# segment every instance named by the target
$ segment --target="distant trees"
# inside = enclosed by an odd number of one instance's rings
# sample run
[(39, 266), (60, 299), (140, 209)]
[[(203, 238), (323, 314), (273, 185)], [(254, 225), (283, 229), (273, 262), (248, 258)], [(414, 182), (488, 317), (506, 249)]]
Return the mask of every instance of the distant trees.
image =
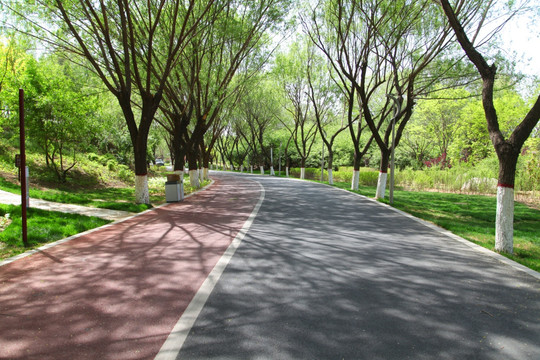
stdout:
[[(164, 125), (170, 132), (177, 144), (177, 148), (181, 148), (187, 158), (192, 182), (195, 186), (199, 159), (207, 152), (212, 151), (206, 147), (216, 142), (212, 138), (204, 145), (205, 134), (211, 129), (216, 129), (215, 125), (220, 119), (225, 106), (233, 107), (247, 81), (258, 72), (267, 58), (266, 49), (268, 41), (265, 32), (276, 28), (289, 6), (289, 1), (259, 0), (254, 2), (236, 2), (226, 1), (221, 4), (218, 12), (207, 21), (207, 27), (202, 28), (188, 41), (176, 67), (172, 71), (172, 75), (167, 83), (165, 92), (166, 100), (162, 105), (162, 109), (168, 120)], [(182, 155), (178, 154), (177, 159)]]
[(276, 59), (274, 74), (279, 85), (283, 93), (282, 112), (283, 115), (278, 117), (282, 125), (289, 131), (292, 141), (300, 157), (301, 179), (305, 179), (305, 173), (306, 161), (311, 152), (317, 136), (318, 131), (317, 122), (314, 115), (313, 104), (310, 98), (310, 94), (308, 70), (308, 60), (311, 56), (309, 48), (306, 47), (305, 43), (294, 43), (287, 53), (279, 54)]

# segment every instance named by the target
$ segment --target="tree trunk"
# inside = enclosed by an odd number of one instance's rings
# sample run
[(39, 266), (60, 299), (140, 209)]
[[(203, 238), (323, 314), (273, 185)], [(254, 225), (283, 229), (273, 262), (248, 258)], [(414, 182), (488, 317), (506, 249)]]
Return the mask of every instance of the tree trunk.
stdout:
[(146, 155), (147, 149), (147, 140), (148, 134), (144, 135), (141, 130), (139, 132), (139, 136), (137, 136), (137, 140), (134, 146), (135, 172), (136, 179), (135, 182), (135, 192), (136, 202), (139, 204), (150, 204), (149, 195), (148, 183)]
[(131, 141), (133, 146), (135, 167), (135, 194), (136, 202), (142, 204), (150, 204), (149, 197), (147, 170), (147, 145), (150, 128), (161, 95), (156, 93), (156, 99), (149, 99), (143, 98), (142, 112), (139, 127), (137, 128), (133, 112), (131, 108), (131, 101), (128, 95), (117, 97), (127, 123), (130, 134)]
[(353, 174), (351, 184), (351, 190), (357, 191), (359, 188), (359, 179), (360, 159), (359, 153), (356, 149), (355, 151), (353, 165)]
[(194, 147), (187, 152), (188, 164), (190, 181), (190, 185), (195, 188), (199, 188), (200, 186), (198, 171), (198, 152), (196, 148), (197, 147)]
[(377, 199), (385, 199), (385, 192), (387, 180), (387, 173), (388, 169), (390, 152), (386, 150), (381, 150), (381, 157), (380, 170), (378, 178), (376, 194)]
[(333, 173), (332, 175), (333, 167), (333, 151), (329, 151), (328, 158), (327, 168), (328, 176), (328, 181), (330, 185), (333, 185)]
[(501, 151), (498, 151), (499, 163), (499, 171), (497, 193), (496, 228), (495, 243), (495, 250), (512, 254), (513, 252), (513, 229), (514, 207), (514, 187), (516, 167), (519, 154), (519, 151), (515, 151), (510, 145), (501, 148)]
[(305, 179), (305, 160), (306, 160), (303, 156), (301, 159), (300, 177), (300, 179)]
[(173, 140), (173, 144), (174, 150), (173, 148), (175, 162), (174, 160), (174, 166), (173, 170), (178, 171), (184, 171), (185, 163), (185, 159), (186, 155), (185, 146), (181, 141), (178, 141), (175, 137), (175, 140)]

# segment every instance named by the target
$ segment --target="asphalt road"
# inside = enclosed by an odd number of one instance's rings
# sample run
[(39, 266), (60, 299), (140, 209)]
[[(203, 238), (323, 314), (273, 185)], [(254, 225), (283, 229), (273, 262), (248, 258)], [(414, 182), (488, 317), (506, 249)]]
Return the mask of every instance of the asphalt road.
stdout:
[(207, 301), (182, 347), (177, 359), (540, 359), (540, 280), (473, 249), (444, 234), (367, 199), (318, 184), (265, 177), (250, 177), (261, 183), (265, 190), (265, 199), (255, 220)]

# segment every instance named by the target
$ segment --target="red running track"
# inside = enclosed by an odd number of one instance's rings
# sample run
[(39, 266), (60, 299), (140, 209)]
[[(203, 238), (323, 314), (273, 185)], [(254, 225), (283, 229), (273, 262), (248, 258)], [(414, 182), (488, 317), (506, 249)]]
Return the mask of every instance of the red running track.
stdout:
[(96, 231), (0, 267), (0, 359), (153, 359), (181, 315), (207, 276), (248, 218), (259, 198), (260, 188), (254, 181), (219, 175), (212, 186), (180, 203), (168, 205)]

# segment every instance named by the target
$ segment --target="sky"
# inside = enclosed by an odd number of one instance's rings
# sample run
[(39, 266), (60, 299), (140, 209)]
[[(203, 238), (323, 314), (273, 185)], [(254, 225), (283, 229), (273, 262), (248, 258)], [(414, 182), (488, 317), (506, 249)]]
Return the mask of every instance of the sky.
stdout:
[[(507, 59), (515, 59), (518, 70), (527, 75), (535, 75), (540, 77), (540, 0), (519, 0), (515, 2), (524, 4), (530, 8), (525, 14), (513, 17), (502, 29), (500, 33), (500, 37), (502, 41), (501, 49), (505, 54)], [(499, 6), (504, 2), (500, 1)]]
[(514, 21), (503, 29), (501, 36), (507, 50), (511, 55), (511, 51), (515, 51), (518, 59), (522, 59), (524, 61), (519, 61), (518, 69), (526, 74), (540, 76), (540, 24), (527, 24), (524, 22)]

